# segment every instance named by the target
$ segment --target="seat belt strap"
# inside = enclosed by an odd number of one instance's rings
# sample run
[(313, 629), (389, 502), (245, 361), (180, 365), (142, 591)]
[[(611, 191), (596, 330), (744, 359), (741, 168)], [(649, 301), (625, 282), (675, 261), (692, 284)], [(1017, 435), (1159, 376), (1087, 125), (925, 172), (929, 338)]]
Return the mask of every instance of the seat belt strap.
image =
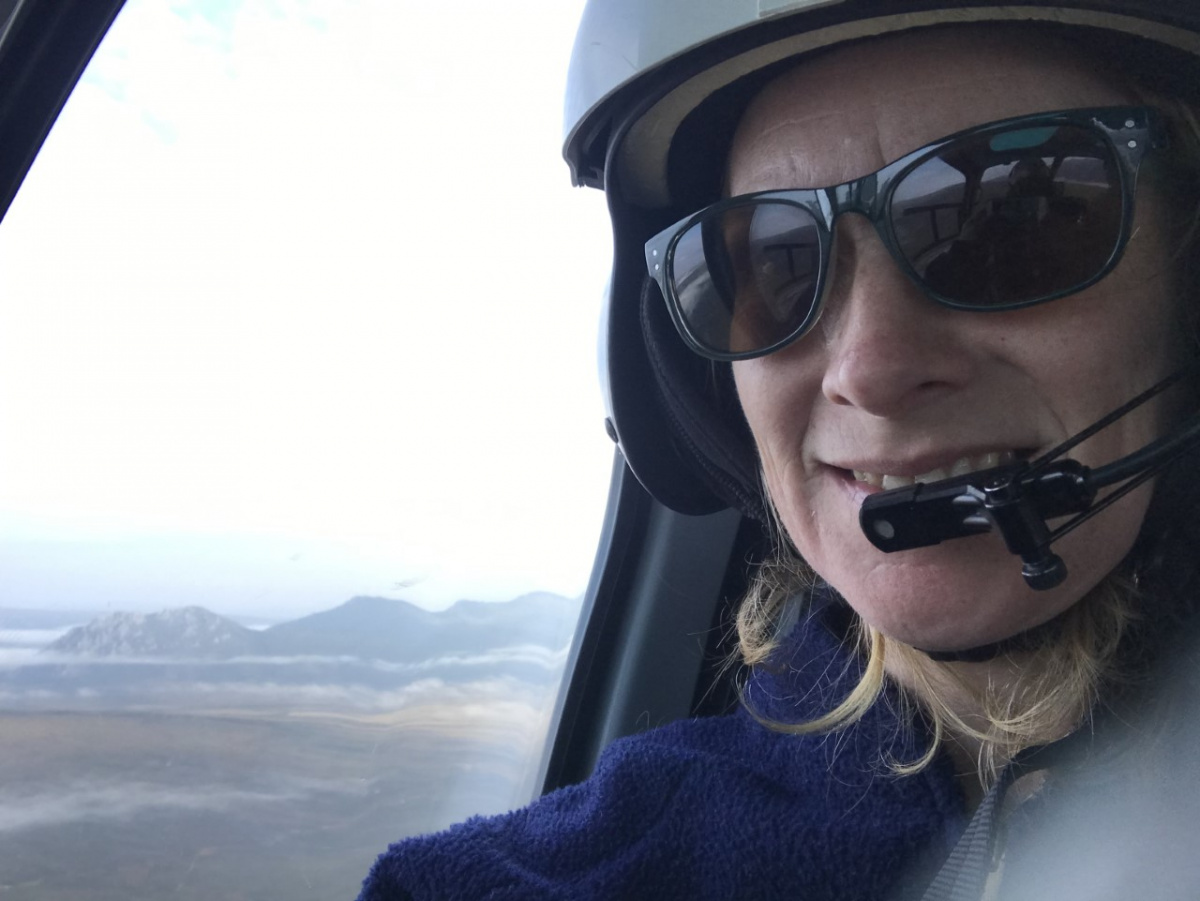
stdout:
[(979, 901), (983, 896), (989, 875), (995, 867), (1000, 849), (997, 844), (1002, 805), (1006, 793), (1013, 781), (1014, 766), (1006, 766), (978, 806), (966, 828), (945, 862), (922, 896), (920, 901)]

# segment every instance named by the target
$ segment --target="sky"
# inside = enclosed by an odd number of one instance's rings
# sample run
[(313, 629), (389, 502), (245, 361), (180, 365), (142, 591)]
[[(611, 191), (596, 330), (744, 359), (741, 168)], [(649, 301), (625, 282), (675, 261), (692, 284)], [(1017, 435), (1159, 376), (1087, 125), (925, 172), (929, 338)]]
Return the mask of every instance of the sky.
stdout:
[(596, 333), (609, 260), (609, 233), (600, 192), (572, 188), (561, 154), (563, 86), (580, 0), (432, 4), (398, 0), (130, 0), (73, 95), (0, 228), (0, 607), (151, 610), (197, 603), (227, 614), (281, 618), (330, 607), (358, 593), (400, 597), (436, 610), (460, 598), (503, 600), (533, 589), (578, 596), (586, 585), (603, 513), (612, 458), (597, 377)]

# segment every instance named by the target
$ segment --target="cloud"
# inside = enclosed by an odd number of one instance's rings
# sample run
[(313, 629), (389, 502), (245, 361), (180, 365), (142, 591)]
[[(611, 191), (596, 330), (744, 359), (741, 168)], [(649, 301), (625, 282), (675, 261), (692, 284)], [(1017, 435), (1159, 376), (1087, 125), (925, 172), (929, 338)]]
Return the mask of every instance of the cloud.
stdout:
[(0, 629), (0, 646), (27, 648), (36, 648), (43, 647), (66, 634), (70, 628), (59, 628), (55, 629)]
[(32, 665), (91, 666), (179, 666), (221, 668), (235, 665), (276, 666), (343, 666), (360, 667), (379, 672), (401, 674), (421, 673), (449, 667), (484, 668), (515, 664), (538, 667), (551, 673), (564, 667), (570, 650), (569, 646), (555, 650), (536, 645), (520, 645), (497, 649), (480, 654), (448, 655), (411, 662), (386, 661), (352, 656), (299, 655), (289, 656), (239, 656), (225, 659), (139, 656), (95, 656), (37, 651), (28, 647), (0, 648), (0, 668), (13, 668)]
[(315, 780), (290, 778), (276, 778), (275, 784), (258, 790), (247, 790), (218, 785), (170, 786), (141, 781), (74, 780), (52, 789), (30, 791), (11, 788), (0, 789), (0, 835), (38, 828), (57, 827), (81, 821), (128, 821), (148, 812), (212, 812), (228, 814), (252, 805), (302, 801), (322, 793), (331, 793), (365, 797), (370, 788), (361, 780)]
[(555, 650), (535, 645), (522, 645), (513, 647), (501, 648), (482, 654), (449, 655), (412, 662), (372, 660), (348, 656), (329, 657), (324, 656), (239, 657), (209, 665), (234, 664), (251, 664), (273, 666), (312, 665), (359, 665), (379, 672), (403, 674), (426, 672), (447, 667), (486, 668), (509, 664), (520, 664), (539, 667), (550, 673), (564, 668), (570, 650), (569, 646)]
[(467, 712), (476, 717), (529, 720), (539, 718), (553, 696), (551, 689), (506, 677), (451, 684), (435, 677), (424, 679), (393, 689), (381, 689), (367, 685), (310, 682), (302, 684), (267, 682), (214, 682), (196, 681), (146, 686), (138, 692), (137, 698), (151, 704), (154, 698), (170, 698), (172, 707), (180, 697), (196, 696), (205, 704), (224, 704), (246, 707), (267, 707), (288, 710), (319, 709), (335, 713), (374, 713), (397, 712), (416, 707), (442, 707), (453, 716)]

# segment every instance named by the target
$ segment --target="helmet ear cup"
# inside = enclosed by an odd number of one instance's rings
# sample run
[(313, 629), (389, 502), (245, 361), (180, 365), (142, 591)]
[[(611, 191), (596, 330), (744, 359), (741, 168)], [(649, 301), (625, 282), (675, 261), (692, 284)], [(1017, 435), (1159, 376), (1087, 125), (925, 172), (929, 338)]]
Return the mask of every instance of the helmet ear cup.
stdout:
[(676, 455), (688, 461), (695, 478), (720, 501), (759, 521), (766, 521), (756, 449), (738, 402), (729, 364), (709, 362), (690, 351), (679, 337), (656, 282), (646, 276), (640, 290), (641, 331), (654, 382), (655, 394), (662, 412), (657, 431), (661, 441), (669, 442)]
[(691, 351), (676, 330), (667, 305), (655, 281), (646, 272), (644, 240), (680, 217), (677, 210), (654, 215), (615, 201), (620, 193), (615, 177), (608, 187), (614, 235), (613, 264), (602, 328), (600, 360), (611, 431), (629, 468), (644, 488), (661, 504), (683, 515), (708, 515), (731, 507), (756, 520), (765, 521), (756, 448), (740, 408), (729, 364), (712, 364)]

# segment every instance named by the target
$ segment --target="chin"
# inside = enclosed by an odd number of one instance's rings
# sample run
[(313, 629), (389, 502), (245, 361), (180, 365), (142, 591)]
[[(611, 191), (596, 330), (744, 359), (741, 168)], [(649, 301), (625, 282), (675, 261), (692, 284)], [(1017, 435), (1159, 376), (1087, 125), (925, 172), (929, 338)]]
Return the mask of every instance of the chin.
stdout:
[(1035, 628), (1068, 610), (1121, 564), (1136, 540), (1151, 495), (1146, 485), (1052, 545), (1067, 565), (1068, 578), (1053, 590), (1041, 591), (1030, 588), (1023, 579), (1021, 558), (1009, 552), (999, 534), (986, 534), (944, 542), (934, 546), (890, 554), (883, 553), (867, 542), (858, 525), (857, 505), (819, 497), (816, 503), (792, 503), (780, 511), (783, 524), (799, 553), (848, 603), (864, 621), (890, 639), (927, 651), (961, 651), (990, 644)]
[(927, 651), (961, 651), (990, 644), (1035, 628), (1061, 614), (1083, 598), (1106, 575), (1107, 568), (1073, 564), (1063, 549), (1069, 572), (1066, 582), (1048, 592), (1030, 589), (1021, 575), (1021, 561), (989, 535), (892, 556), (875, 551), (868, 565), (846, 566), (841, 572), (831, 571), (827, 580), (866, 623), (890, 639)]

